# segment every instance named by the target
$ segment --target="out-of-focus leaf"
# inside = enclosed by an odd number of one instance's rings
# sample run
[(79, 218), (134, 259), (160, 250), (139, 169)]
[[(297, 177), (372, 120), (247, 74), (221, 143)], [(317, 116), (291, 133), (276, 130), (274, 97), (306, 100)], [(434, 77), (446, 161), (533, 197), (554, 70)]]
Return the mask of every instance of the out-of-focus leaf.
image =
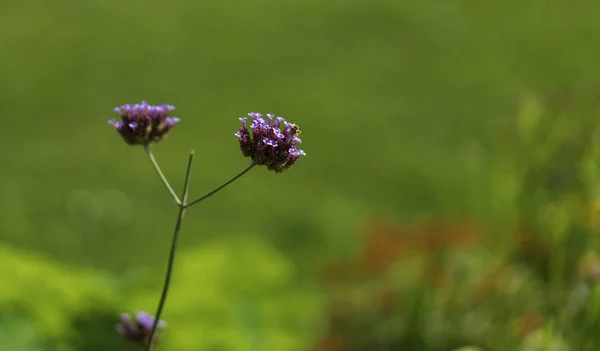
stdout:
[[(313, 328), (320, 316), (320, 295), (296, 283), (296, 272), (291, 263), (267, 242), (257, 236), (238, 236), (230, 239), (214, 240), (199, 248), (182, 250), (177, 259), (176, 268), (164, 318), (169, 324), (163, 348), (185, 351), (198, 351), (215, 349), (234, 350), (249, 350), (260, 345), (265, 350), (306, 350), (315, 336)], [(158, 288), (139, 293), (131, 303), (134, 308), (153, 310), (156, 306)]]

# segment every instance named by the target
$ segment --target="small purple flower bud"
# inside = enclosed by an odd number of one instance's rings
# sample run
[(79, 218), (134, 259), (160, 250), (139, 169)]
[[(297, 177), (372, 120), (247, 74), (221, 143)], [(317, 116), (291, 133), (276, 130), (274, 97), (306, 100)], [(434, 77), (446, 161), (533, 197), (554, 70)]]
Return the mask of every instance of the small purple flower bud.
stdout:
[(122, 121), (109, 121), (110, 124), (114, 126), (125, 141), (131, 145), (141, 145), (160, 141), (168, 134), (172, 127), (181, 120), (176, 117), (170, 117), (170, 112), (174, 110), (174, 106), (165, 104), (158, 106), (149, 105), (145, 100), (138, 104), (133, 105), (127, 104), (113, 109), (121, 117)]
[(123, 123), (119, 121), (113, 120), (109, 120), (108, 123), (114, 126), (114, 127), (118, 129), (119, 128), (123, 125)]
[[(122, 323), (116, 325), (117, 332), (126, 340), (137, 344), (141, 346), (148, 346), (150, 335), (154, 321), (154, 317), (151, 317), (147, 312), (138, 312), (134, 321), (128, 313), (121, 314)], [(162, 320), (160, 320), (157, 325), (157, 333), (155, 334), (154, 343), (155, 345), (158, 338), (158, 332), (166, 327), (166, 323)]]
[(277, 147), (277, 141), (271, 139), (265, 138), (264, 137), (263, 142), (264, 144), (272, 147)]
[(279, 128), (281, 127), (281, 123), (285, 120), (283, 118), (278, 116), (278, 117), (275, 118), (273, 122), (273, 126)]
[(261, 113), (252, 112), (248, 114), (252, 120), (250, 127), (252, 131), (249, 130), (246, 122), (246, 118), (239, 118), (242, 122), (242, 126), (235, 135), (238, 139), (242, 153), (245, 157), (249, 157), (258, 165), (265, 165), (268, 169), (278, 173), (290, 168), (296, 162), (299, 157), (307, 155), (302, 150), (298, 150), (296, 145), (302, 142), (298, 137), (300, 133), (300, 129), (297, 125), (286, 122), (283, 118), (272, 114), (266, 114), (268, 121), (263, 120)]
[(171, 127), (175, 125), (176, 123), (180, 122), (180, 119), (177, 117), (167, 117), (165, 121), (167, 125)]

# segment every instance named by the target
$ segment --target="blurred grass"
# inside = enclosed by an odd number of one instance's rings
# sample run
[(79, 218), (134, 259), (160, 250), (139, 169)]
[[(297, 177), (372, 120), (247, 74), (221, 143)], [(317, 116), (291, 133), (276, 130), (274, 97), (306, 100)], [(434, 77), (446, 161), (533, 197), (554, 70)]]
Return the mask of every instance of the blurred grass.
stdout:
[[(569, 96), (594, 100), (600, 87), (595, 74), (600, 53), (596, 40), (600, 31), (596, 16), (600, 5), (591, 1), (534, 0), (524, 1), (346, 1), (201, 1), (70, 1), (8, 0), (0, 3), (0, 103), (4, 112), (0, 159), (0, 238), (14, 247), (40, 252), (67, 266), (83, 266), (116, 274), (136, 289), (136, 275), (153, 277), (148, 294), (158, 296), (157, 283), (164, 267), (175, 211), (140, 149), (125, 146), (105, 120), (113, 117), (112, 106), (141, 101), (173, 103), (182, 122), (154, 152), (174, 187), (180, 188), (188, 150), (194, 148), (197, 154), (191, 193), (199, 196), (248, 165), (240, 155), (233, 133), (239, 127), (236, 118), (250, 111), (275, 112), (302, 126), (305, 157), (288, 173), (274, 176), (259, 168), (213, 198), (188, 212), (180, 245), (191, 250), (206, 243), (223, 240), (214, 253), (223, 252), (233, 237), (257, 236), (273, 244), (298, 270), (295, 289), (311, 290), (310, 281), (315, 268), (323, 262), (349, 256), (360, 249), (362, 229), (372, 216), (385, 216), (396, 222), (469, 214), (489, 229), (489, 245), (505, 244), (505, 224), (522, 214), (518, 202), (522, 185), (515, 120), (522, 97), (532, 93), (545, 99)], [(586, 104), (569, 114), (576, 125), (598, 114)], [(248, 267), (240, 266), (241, 274), (256, 274)], [(200, 282), (193, 282), (195, 289), (205, 289)], [(312, 311), (318, 304), (301, 305)], [(266, 271), (271, 263), (260, 261)]]
[[(156, 148), (157, 157), (175, 184), (182, 182), (185, 155), (191, 147), (199, 152), (192, 191), (199, 194), (245, 166), (230, 134), (238, 127), (235, 118), (249, 111), (274, 111), (300, 124), (305, 132), (305, 149), (309, 156), (284, 178), (256, 170), (234, 189), (204, 205), (186, 225), (189, 244), (200, 243), (206, 235), (235, 231), (241, 223), (271, 236), (294, 213), (307, 213), (327, 196), (351, 199), (368, 212), (385, 213), (407, 219), (420, 212), (470, 211), (480, 208), (477, 199), (468, 199), (471, 177), (483, 167), (483, 160), (503, 153), (501, 141), (511, 136), (509, 116), (522, 89), (545, 93), (561, 88), (586, 89), (594, 82), (589, 73), (594, 64), (595, 45), (585, 44), (597, 29), (586, 19), (593, 8), (585, 2), (571, 7), (572, 17), (563, 11), (560, 2), (539, 7), (534, 1), (516, 8), (508, 2), (484, 7), (468, 2), (447, 4), (430, 0), (416, 4), (400, 2), (287, 2), (254, 1), (246, 3), (190, 2), (126, 4), (119, 2), (29, 2), (4, 2), (2, 47), (11, 54), (2, 57), (3, 100), (9, 129), (24, 132), (8, 133), (1, 142), (12, 151), (5, 154), (3, 182), (10, 190), (5, 192), (3, 210), (10, 219), (17, 213), (30, 229), (6, 230), (5, 238), (21, 245), (45, 250), (59, 257), (114, 268), (126, 264), (130, 246), (149, 235), (165, 240), (151, 240), (138, 258), (147, 263), (165, 244), (170, 226), (167, 202), (139, 149), (125, 147), (105, 123), (114, 105), (146, 99), (154, 103), (169, 102), (176, 105), (183, 122), (166, 142)], [(129, 201), (117, 200), (104, 206), (126, 206), (134, 211), (121, 228), (96, 228), (83, 235), (60, 235), (75, 229), (66, 219), (66, 202), (78, 188), (95, 193), (116, 187)], [(294, 208), (283, 209), (277, 201), (263, 201), (264, 213), (278, 213), (270, 230), (254, 212), (245, 211), (259, 194), (268, 199), (280, 194), (292, 194)], [(328, 217), (326, 222), (345, 222), (352, 219), (340, 214)], [(139, 217), (164, 213), (165, 221), (149, 221)], [(322, 223), (314, 223), (309, 230), (321, 232)], [(110, 249), (112, 258), (108, 263), (102, 255)]]
[[(502, 118), (514, 100), (515, 76), (499, 74), (506, 63), (493, 52), (485, 52), (486, 41), (477, 40), (483, 29), (469, 31), (464, 19), (466, 8), (432, 3), (417, 6), (390, 2), (289, 3), (253, 2), (232, 7), (215, 3), (196, 4), (184, 2), (163, 6), (151, 2), (142, 7), (107, 2), (36, 4), (16, 3), (2, 12), (13, 21), (22, 17), (34, 22), (36, 26), (8, 27), (2, 44), (12, 53), (2, 58), (7, 114), (24, 117), (8, 119), (14, 130), (26, 129), (28, 138), (16, 133), (2, 140), (8, 145), (19, 145), (4, 163), (10, 171), (4, 177), (26, 183), (29, 194), (12, 195), (28, 202), (43, 190), (46, 199), (25, 207), (42, 227), (30, 231), (47, 231), (47, 217), (56, 218), (65, 213), (61, 204), (77, 188), (98, 190), (115, 187), (141, 203), (166, 198), (154, 189), (156, 182), (139, 151), (119, 144), (103, 121), (111, 115), (107, 106), (143, 99), (174, 102), (185, 123), (156, 151), (171, 178), (181, 181), (184, 152), (193, 146), (202, 155), (195, 174), (207, 187), (243, 167), (233, 140), (225, 138), (236, 126), (234, 118), (251, 110), (272, 110), (298, 122), (306, 132), (306, 165), (275, 181), (254, 173), (246, 184), (269, 184), (268, 188), (257, 186), (265, 195), (292, 191), (300, 213), (318, 198), (310, 193), (339, 192), (345, 197), (354, 197), (374, 210), (407, 213), (465, 207), (457, 193), (464, 184), (463, 179), (438, 179), (436, 170), (455, 168), (459, 157), (452, 152), (472, 136), (486, 141), (481, 128)], [(202, 212), (203, 220), (188, 223), (192, 231), (211, 232), (233, 213), (243, 221), (258, 227), (251, 214), (243, 215), (244, 200), (222, 196)], [(53, 233), (53, 253), (69, 258), (68, 239)], [(36, 189), (23, 175), (32, 179), (39, 169), (46, 169), (43, 189)], [(27, 240), (20, 234), (7, 235), (10, 239), (29, 246), (39, 239), (37, 234)], [(126, 243), (136, 242), (135, 234), (130, 229), (107, 235), (127, 238)], [(104, 264), (93, 251), (85, 255), (96, 264)], [(147, 208), (134, 204), (140, 214), (165, 208)], [(497, 87), (513, 85), (513, 92), (499, 92)], [(64, 230), (64, 220), (55, 219), (58, 232)], [(252, 199), (251, 189), (246, 189), (238, 196)], [(123, 263), (122, 253), (113, 252), (118, 265)], [(151, 256), (163, 244), (148, 249)], [(478, 48), (483, 58), (470, 55)], [(343, 215), (328, 220), (346, 221)], [(208, 148), (221, 152), (201, 152)]]

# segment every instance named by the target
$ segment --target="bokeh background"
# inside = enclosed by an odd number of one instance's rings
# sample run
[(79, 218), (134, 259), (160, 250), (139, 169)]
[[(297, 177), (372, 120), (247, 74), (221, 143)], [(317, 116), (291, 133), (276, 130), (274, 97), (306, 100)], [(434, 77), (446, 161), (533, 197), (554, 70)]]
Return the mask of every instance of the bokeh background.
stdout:
[(170, 297), (163, 316), (169, 324), (158, 350), (344, 351), (351, 350), (490, 350), (600, 350), (600, 294), (593, 284), (600, 277), (597, 196), (599, 191), (597, 122), (600, 4), (593, 1), (537, 0), (517, 1), (363, 0), (243, 1), (3, 0), (0, 4), (0, 104), (3, 113), (0, 146), (0, 349), (10, 351), (65, 350), (135, 350), (113, 331), (122, 311), (156, 311), (176, 210), (140, 147), (127, 147), (106, 120), (114, 118), (113, 107), (127, 103), (173, 104), (182, 121), (153, 151), (175, 188), (181, 188), (188, 151), (196, 149), (191, 196), (202, 195), (247, 166), (234, 136), (240, 117), (251, 111), (276, 113), (302, 126), (305, 157), (283, 175), (256, 168), (216, 196), (191, 209), (185, 219)]

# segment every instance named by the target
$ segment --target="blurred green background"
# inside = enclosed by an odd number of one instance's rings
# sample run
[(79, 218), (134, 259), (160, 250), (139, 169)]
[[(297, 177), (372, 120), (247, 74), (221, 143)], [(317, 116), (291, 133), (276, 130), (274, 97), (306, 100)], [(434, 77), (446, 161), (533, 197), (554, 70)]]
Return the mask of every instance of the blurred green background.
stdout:
[[(247, 166), (233, 134), (240, 126), (237, 118), (251, 111), (276, 113), (301, 126), (305, 156), (290, 171), (276, 175), (257, 168), (214, 197), (190, 210), (184, 224), (174, 280), (163, 318), (170, 323), (159, 350), (448, 350), (467, 345), (494, 350), (598, 350), (596, 288), (577, 263), (584, 257), (596, 268), (597, 228), (588, 216), (600, 188), (596, 180), (596, 129), (600, 22), (598, 2), (553, 0), (501, 1), (380, 0), (228, 1), (5, 0), (0, 3), (0, 105), (3, 111), (0, 162), (0, 265), (0, 344), (4, 350), (132, 350), (113, 332), (121, 311), (155, 311), (177, 210), (159, 182), (141, 148), (126, 146), (108, 123), (114, 106), (130, 103), (173, 104), (182, 122), (153, 151), (175, 188), (181, 188), (188, 151), (196, 149), (191, 194), (198, 197)], [(439, 224), (466, 218), (476, 223), (478, 247), (466, 254), (449, 244), (412, 250), (405, 261), (394, 253), (420, 240), (420, 230), (397, 229), (417, 223)], [(479, 309), (469, 305), (469, 291), (495, 264), (515, 271), (501, 294)], [(454, 286), (417, 284), (424, 273), (416, 269), (424, 257), (456, 275)], [(401, 299), (384, 316), (367, 307), (374, 290), (391, 288)], [(392, 257), (385, 273), (367, 277), (354, 264), (370, 249), (375, 257)], [(364, 238), (374, 220), (390, 223), (381, 245), (379, 253)], [(525, 314), (542, 320), (521, 336), (512, 325)], [(348, 261), (350, 268), (328, 275), (332, 290), (318, 272), (328, 265)], [(583, 305), (571, 313), (565, 301), (581, 290)], [(449, 229), (431, 229), (427, 236), (461, 236), (451, 224)], [(515, 244), (511, 238), (525, 226), (534, 235)], [(447, 314), (438, 304), (441, 293), (457, 310)], [(330, 309), (342, 304), (335, 319)]]

